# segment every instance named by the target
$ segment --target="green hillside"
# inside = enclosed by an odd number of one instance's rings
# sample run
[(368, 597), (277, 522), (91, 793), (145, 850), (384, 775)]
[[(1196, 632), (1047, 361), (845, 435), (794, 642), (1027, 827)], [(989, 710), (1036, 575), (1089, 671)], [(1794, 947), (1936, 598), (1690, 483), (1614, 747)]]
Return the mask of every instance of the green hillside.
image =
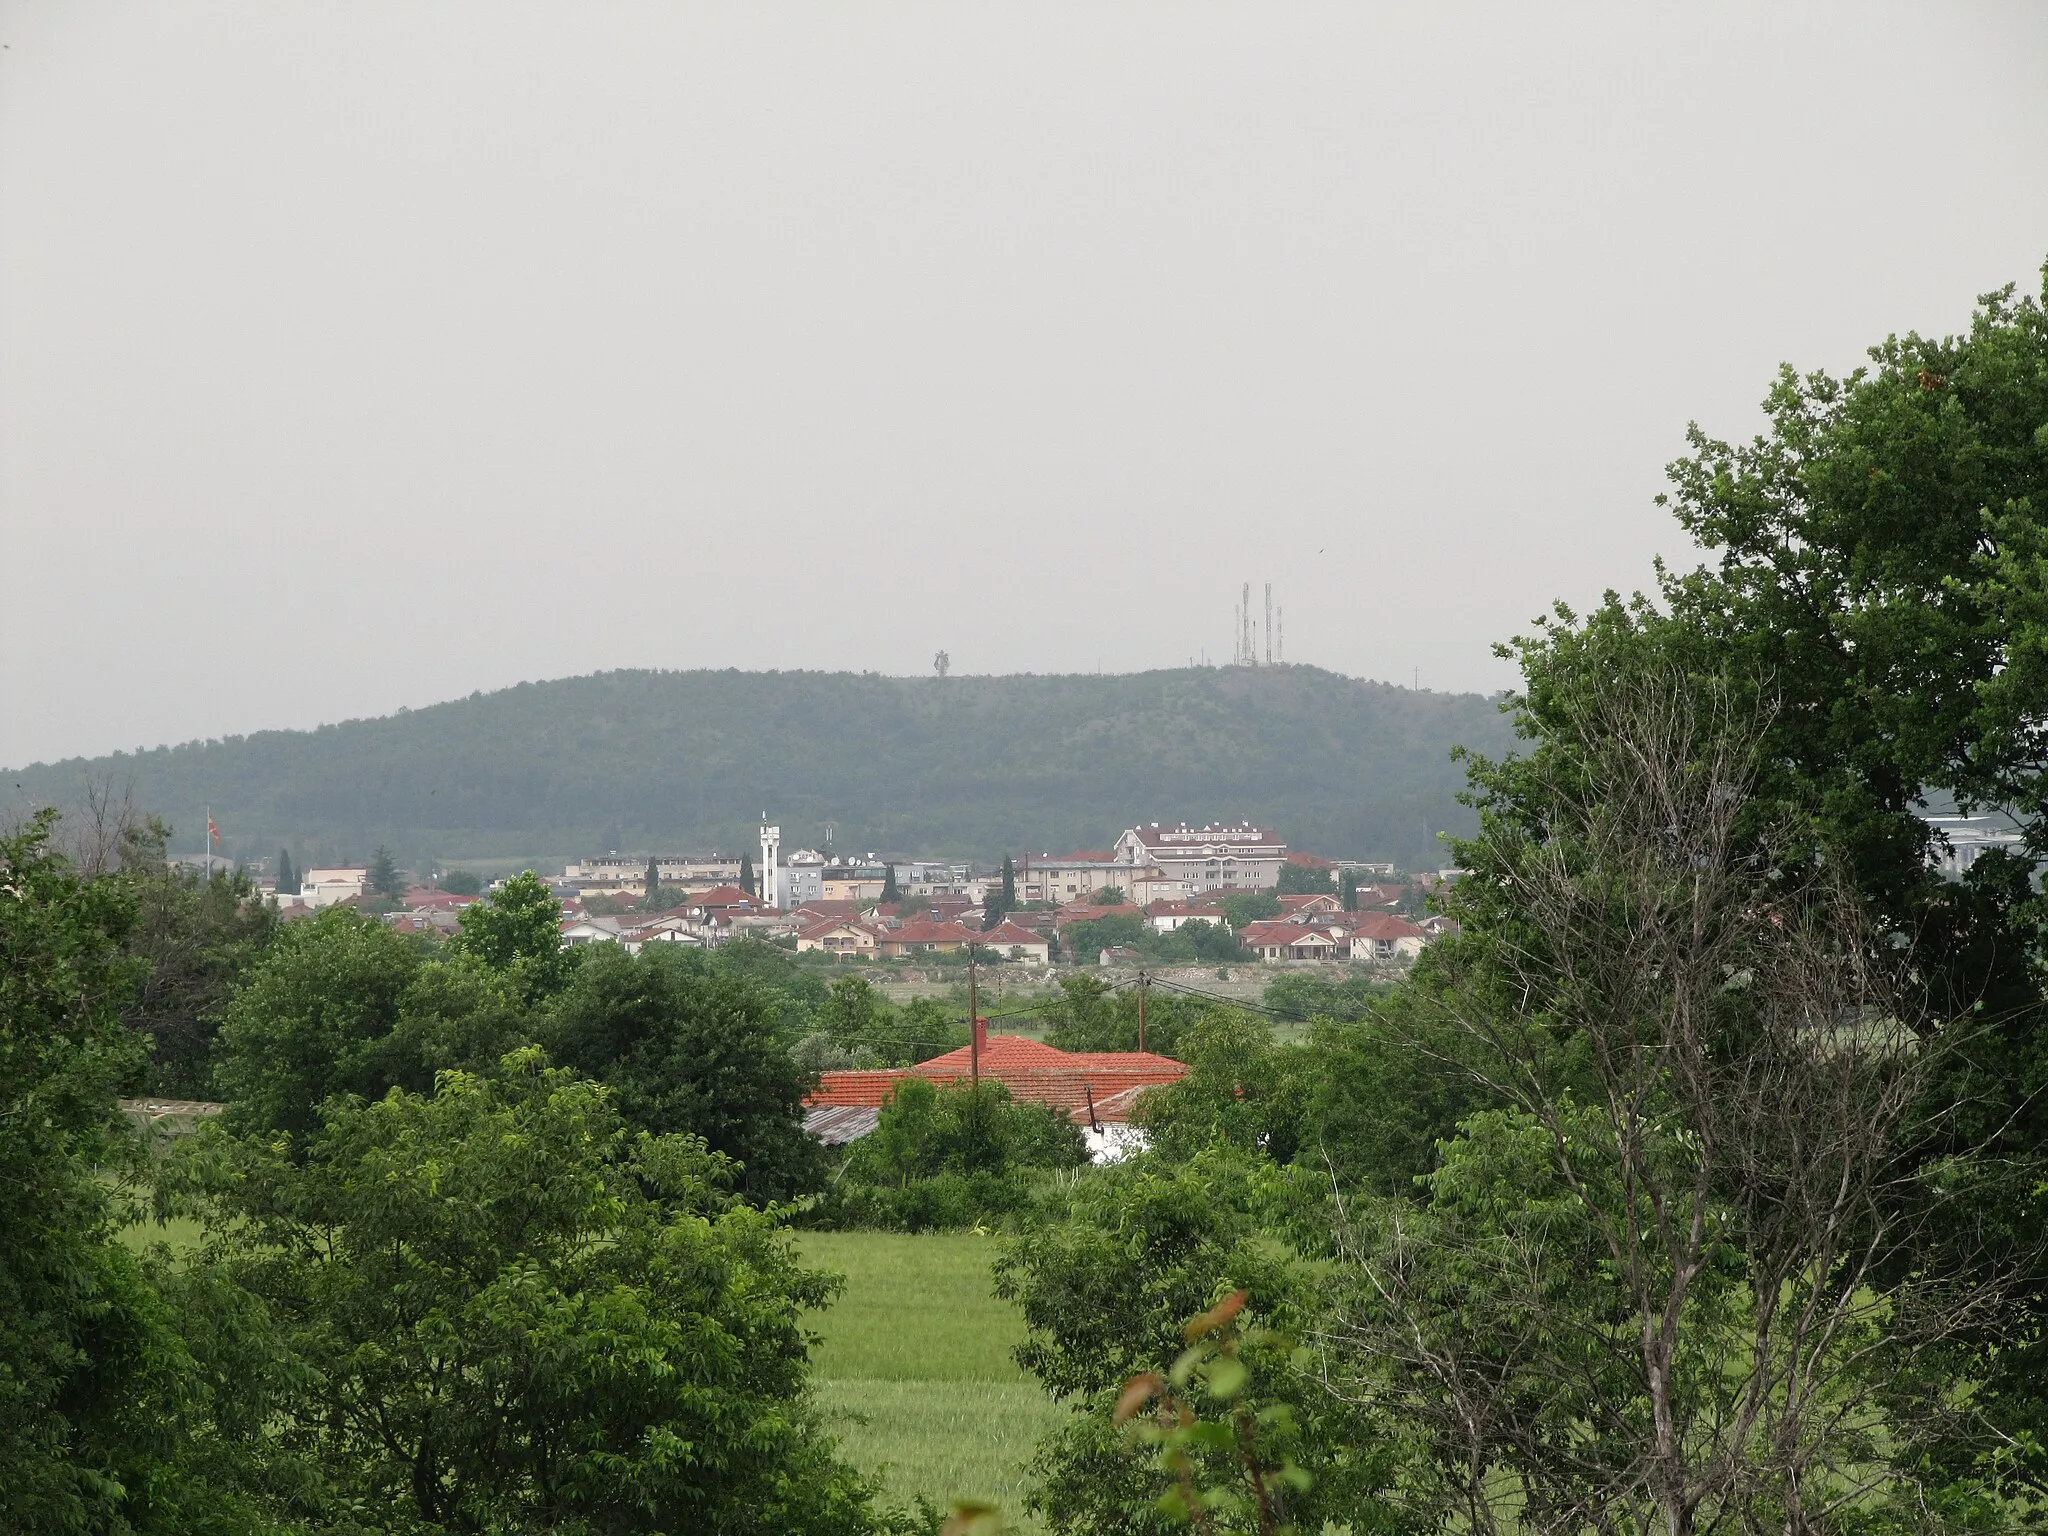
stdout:
[(209, 805), (233, 856), (267, 858), (287, 843), (301, 862), (362, 858), (381, 842), (407, 861), (550, 861), (608, 849), (740, 850), (764, 810), (784, 827), (785, 847), (821, 844), (830, 819), (838, 848), (991, 859), (1009, 851), (1105, 847), (1123, 827), (1141, 820), (1251, 818), (1278, 827), (1294, 847), (1431, 868), (1443, 861), (1437, 831), (1470, 827), (1452, 745), (1501, 752), (1512, 733), (1490, 698), (1420, 692), (1297, 666), (1261, 670), (1204, 668), (1115, 675), (907, 678), (820, 672), (622, 671), (520, 686), (392, 716), (31, 767), (7, 775), (15, 803), (74, 803), (88, 775), (133, 784), (137, 803), (175, 825), (177, 848), (198, 849), (201, 806)]

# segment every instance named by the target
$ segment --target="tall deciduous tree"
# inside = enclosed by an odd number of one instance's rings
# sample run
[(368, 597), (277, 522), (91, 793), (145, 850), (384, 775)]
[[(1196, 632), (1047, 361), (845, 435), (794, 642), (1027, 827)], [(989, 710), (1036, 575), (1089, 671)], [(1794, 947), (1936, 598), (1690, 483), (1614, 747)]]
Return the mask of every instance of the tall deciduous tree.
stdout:
[(1712, 682), (1654, 666), (1554, 700), (1559, 722), (1535, 754), (1510, 766), (1478, 765), (1483, 835), (1461, 847), (1464, 982), (1426, 999), (1467, 1042), (1446, 1067), (1476, 1076), (1490, 1102), (1444, 1147), (1422, 1211), (1400, 1200), (1354, 1205), (1361, 1290), (1348, 1335), (1356, 1348), (1350, 1390), (1424, 1431), (1428, 1474), (1414, 1479), (1418, 1517), (1492, 1531), (1519, 1519), (1559, 1531), (1832, 1528), (1854, 1517), (1918, 1518), (1948, 1492), (1933, 1453), (1986, 1421), (1953, 1378), (1952, 1341), (1998, 1307), (2013, 1269), (1988, 1250), (1948, 1256), (1993, 1261), (1898, 1268), (1889, 1261), (1949, 1237), (1952, 1214), (1990, 1171), (1978, 1157), (1950, 1155), (1934, 1175), (1913, 1154), (1954, 1130), (1954, 1110), (1933, 1111), (1927, 1093), (1958, 1040), (1917, 1040), (1915, 1007), (1836, 858), (1807, 859), (1800, 835), (1755, 802), (1763, 722)]
[(530, 999), (545, 998), (560, 990), (574, 970), (580, 951), (565, 948), (561, 941), (561, 905), (546, 883), (530, 870), (507, 881), (485, 899), (464, 908), (458, 919), (459, 932), (451, 942), (458, 951), (471, 953), (491, 967), (517, 976)]
[[(1517, 646), (1525, 675), (1520, 725), (1537, 747), (1568, 729), (1575, 700), (1646, 659), (1690, 676), (1722, 679), (1741, 708), (1769, 700), (1754, 791), (1763, 824), (1790, 828), (1844, 862), (1874, 929), (1903, 956), (1917, 1016), (1938, 1031), (1950, 1021), (1988, 1022), (1934, 1092), (1941, 1102), (1974, 1106), (1974, 1119), (1946, 1121), (1955, 1147), (1987, 1147), (2013, 1172), (2010, 1185), (1957, 1219), (1958, 1242), (2002, 1229), (2014, 1255), (2038, 1250), (2048, 1210), (2027, 1192), (2048, 1177), (2048, 1008), (2048, 906), (2030, 875), (2048, 846), (2048, 757), (2041, 726), (2048, 702), (2048, 317), (2039, 301), (2006, 291), (1984, 297), (1967, 333), (1942, 340), (1905, 334), (1872, 349), (1870, 366), (1842, 378), (1783, 370), (1765, 402), (1768, 430), (1745, 445), (1692, 433), (1692, 453), (1672, 467), (1677, 519), (1713, 556), (1706, 567), (1660, 575), (1659, 601), (1610, 599), (1583, 620), (1567, 611)], [(2005, 1310), (1965, 1333), (1979, 1403), (1997, 1408), (2005, 1448), (1990, 1459), (2012, 1489), (2048, 1494), (2048, 1270), (2037, 1270)], [(2025, 837), (2016, 853), (1989, 852), (1956, 879), (1934, 867), (1939, 838), (1922, 815), (1948, 799), (2002, 813)], [(1950, 1447), (1959, 1465), (1990, 1454), (1981, 1444)]]
[(877, 1524), (861, 1479), (835, 1460), (808, 1401), (803, 1313), (830, 1299), (833, 1281), (801, 1266), (791, 1241), (766, 1217), (723, 1196), (730, 1168), (692, 1137), (629, 1135), (600, 1087), (554, 1070), (530, 1047), (488, 1078), (446, 1073), (433, 1094), (329, 1103), (303, 1162), (265, 1141), (209, 1136), (186, 1162), (185, 1188), (215, 1221), (205, 1269), (268, 1307), (294, 1362), (297, 1386), (255, 1430), (300, 1450), (342, 1499), (368, 1512), (395, 1509), (407, 1531), (525, 1530), (863, 1533)]

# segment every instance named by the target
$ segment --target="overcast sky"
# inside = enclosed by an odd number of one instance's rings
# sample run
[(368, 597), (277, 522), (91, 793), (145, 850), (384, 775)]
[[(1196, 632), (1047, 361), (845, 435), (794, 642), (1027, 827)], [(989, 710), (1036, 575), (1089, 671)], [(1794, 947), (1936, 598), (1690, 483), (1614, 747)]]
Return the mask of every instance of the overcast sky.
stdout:
[(1653, 498), (1688, 423), (1745, 434), (1777, 363), (1845, 369), (1887, 331), (1958, 329), (1979, 291), (2036, 276), (2048, 248), (2048, 5), (1655, 5), (921, 4), (45, 3), (0, 6), (0, 764), (371, 714), (525, 680), (624, 666), (927, 670), (942, 646), (959, 672), (1133, 669), (1228, 658), (1238, 584), (1275, 585), (1289, 659), (1436, 688), (1498, 688), (1509, 676), (1487, 649), (1547, 606), (1645, 582), (1653, 553), (1689, 554)]

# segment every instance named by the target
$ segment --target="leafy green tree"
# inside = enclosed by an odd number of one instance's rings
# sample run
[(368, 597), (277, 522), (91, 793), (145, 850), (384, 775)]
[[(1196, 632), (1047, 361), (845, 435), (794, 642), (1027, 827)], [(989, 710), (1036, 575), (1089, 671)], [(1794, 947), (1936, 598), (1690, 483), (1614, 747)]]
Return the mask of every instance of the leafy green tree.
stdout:
[(694, 1134), (738, 1166), (738, 1189), (755, 1201), (782, 1200), (817, 1187), (822, 1175), (821, 1150), (802, 1128), (802, 1101), (814, 1080), (794, 1061), (778, 1034), (774, 994), (678, 946), (650, 945), (637, 957), (609, 945), (592, 952), (540, 1025), (540, 1040), (560, 1063), (606, 1084), (627, 1124), (657, 1134)]
[(1107, 906), (1125, 905), (1127, 901), (1126, 892), (1122, 886), (1112, 884), (1100, 888), (1095, 894), (1096, 904)]
[(1047, 1106), (1013, 1100), (1006, 1086), (996, 1080), (938, 1086), (923, 1078), (908, 1076), (896, 1085), (873, 1133), (856, 1142), (819, 1215), (838, 1225), (924, 1230), (998, 1221), (1024, 1210), (1030, 1203), (1033, 1171), (1078, 1167), (1089, 1159), (1081, 1129)]
[(1062, 944), (1079, 964), (1093, 964), (1102, 949), (1113, 947), (1135, 948), (1143, 944), (1151, 930), (1142, 917), (1128, 914), (1111, 915), (1063, 924), (1061, 931)]
[[(0, 845), (0, 1231), (0, 1530), (45, 1536), (121, 1532), (146, 1536), (274, 1530), (234, 1485), (248, 1468), (223, 1408), (253, 1373), (214, 1389), (178, 1332), (179, 1308), (161, 1292), (175, 1277), (123, 1247), (116, 1234), (136, 1213), (125, 1193), (141, 1170), (140, 1148), (116, 1110), (116, 1095), (140, 1085), (147, 1041), (120, 1022), (144, 964), (131, 951), (136, 898), (133, 874), (84, 879), (50, 846), (55, 815), (46, 811)], [(232, 1333), (230, 1307), (215, 1320), (216, 1333)]]
[(335, 906), (308, 920), (285, 927), (223, 1012), (213, 1078), (228, 1099), (226, 1118), (237, 1131), (305, 1135), (319, 1124), (319, 1105), (338, 1093), (376, 1099), (393, 1086), (423, 1092), (443, 1067), (488, 1066), (532, 1029), (517, 980), (458, 950), (431, 961), (419, 945), (373, 917)]
[(561, 905), (544, 881), (530, 870), (506, 882), (484, 900), (463, 909), (458, 919), (459, 931), (451, 943), (456, 951), (470, 953), (494, 969), (516, 975), (529, 999), (539, 1000), (559, 992), (575, 969), (580, 952), (563, 946), (560, 935)]
[(456, 869), (447, 871), (442, 875), (439, 883), (441, 889), (451, 894), (466, 895), (480, 895), (484, 888), (481, 876), (472, 871)]
[(1133, 1120), (1144, 1128), (1163, 1157), (1186, 1161), (1213, 1143), (1226, 1142), (1248, 1150), (1262, 1150), (1278, 1163), (1291, 1162), (1301, 1141), (1303, 1109), (1321, 1068), (1307, 1048), (1277, 1046), (1270, 1025), (1241, 1010), (1212, 1007), (1195, 1019), (1176, 1044), (1190, 1071), (1176, 1082), (1150, 1090), (1140, 1098)]
[(1225, 896), (1221, 903), (1228, 923), (1233, 931), (1241, 931), (1248, 923), (1279, 916), (1283, 909), (1277, 897), (1270, 892), (1253, 892), (1247, 891)]
[[(1062, 1050), (1082, 1052), (1114, 1052), (1138, 1050), (1138, 991), (1136, 987), (1111, 988), (1096, 975), (1083, 973), (1061, 976), (1057, 1001), (1040, 1015), (1047, 1027), (1046, 1042)], [(1178, 1056), (1188, 1028), (1213, 1005), (1210, 1001), (1153, 987), (1146, 996), (1146, 1049), (1155, 1054)]]
[(203, 1099), (215, 1097), (210, 1060), (221, 1009), (259, 960), (280, 928), (279, 916), (243, 870), (218, 870), (210, 878), (169, 865), (162, 856), (161, 827), (141, 831), (123, 855), (123, 877), (136, 898), (135, 920), (125, 941), (128, 954), (140, 964), (138, 986), (123, 1012), (124, 1021), (149, 1039), (151, 1056), (146, 1088), (157, 1095)]
[(731, 1168), (694, 1137), (629, 1134), (599, 1087), (556, 1070), (532, 1047), (510, 1056), (494, 1077), (445, 1073), (432, 1097), (400, 1092), (376, 1102), (331, 1100), (302, 1163), (267, 1142), (206, 1135), (183, 1161), (183, 1187), (211, 1222), (203, 1270), (265, 1305), (288, 1346), (298, 1387), (260, 1428), (315, 1461), (329, 1486), (375, 1528), (423, 1532), (522, 1531), (864, 1532), (877, 1524), (864, 1483), (835, 1459), (809, 1404), (802, 1314), (830, 1299), (831, 1279), (804, 1268), (775, 1223), (722, 1193)]
[(405, 889), (405, 878), (388, 849), (380, 845), (373, 854), (368, 873), (369, 889), (377, 895), (394, 901), (403, 896)]
[(1296, 894), (1324, 895), (1331, 894), (1333, 889), (1330, 871), (1284, 861), (1280, 866), (1274, 891), (1279, 895)]
[[(1158, 1535), (1187, 1528), (1183, 1518), (1160, 1507), (1181, 1483), (1177, 1471), (1119, 1426), (1118, 1404), (1132, 1377), (1168, 1377), (1190, 1344), (1187, 1320), (1241, 1290), (1273, 1329), (1244, 1356), (1280, 1450), (1309, 1476), (1287, 1505), (1287, 1515), (1304, 1531), (1346, 1521), (1356, 1530), (1389, 1530), (1387, 1490), (1397, 1459), (1370, 1412), (1327, 1392), (1313, 1363), (1280, 1340), (1307, 1335), (1324, 1315), (1316, 1264), (1303, 1261), (1271, 1235), (1289, 1201), (1285, 1180), (1267, 1159), (1224, 1144), (1177, 1165), (1147, 1154), (1061, 1187), (1065, 1198), (1048, 1220), (1006, 1243), (996, 1268), (998, 1293), (1021, 1304), (1028, 1332), (1016, 1356), (1069, 1409), (1066, 1421), (1043, 1440), (1032, 1467), (1039, 1481), (1030, 1503), (1057, 1530)], [(1257, 1518), (1219, 1510), (1218, 1531), (1258, 1531)]]
[[(1926, 1147), (1936, 1160), (1963, 1148), (1993, 1148), (2013, 1174), (2008, 1186), (1957, 1206), (1950, 1240), (1987, 1278), (2026, 1260), (2048, 1230), (2048, 1209), (2026, 1192), (2048, 1179), (2048, 1100), (2037, 1089), (2048, 1069), (2048, 910), (2030, 867), (2048, 846), (2048, 762), (2038, 749), (2048, 577), (2041, 531), (2048, 489), (2048, 319), (2040, 302), (2004, 291), (1983, 298), (1966, 335), (1940, 339), (1904, 334), (1871, 349), (1869, 366), (1842, 378), (1782, 370), (1766, 399), (1767, 431), (1743, 445), (1692, 432), (1692, 452), (1672, 467), (1672, 506), (1682, 527), (1712, 553), (1694, 572), (1658, 572), (1658, 601), (1612, 597), (1583, 618), (1567, 610), (1516, 645), (1524, 676), (1517, 722), (1530, 744), (1521, 765), (1485, 765), (1481, 793), (1501, 816), (1519, 816), (1535, 785), (1571, 752), (1572, 722), (1612, 679), (1662, 668), (1727, 689), (1731, 709), (1763, 721), (1749, 837), (1786, 825), (1805, 828), (1806, 850), (1787, 853), (1797, 865), (1824, 849), (1850, 872), (1872, 925), (1920, 984), (1916, 1016), (1962, 1023), (1974, 1032), (1933, 1104), (1975, 1106), (1974, 1122), (1944, 1118), (1950, 1141)], [(2006, 1307), (1985, 1309), (1958, 1370), (2002, 1416), (2004, 1487), (2038, 1496), (2047, 1489), (2048, 1271), (2037, 1267)], [(1934, 867), (1938, 838), (1921, 813), (1947, 803), (2009, 813), (2025, 841), (2017, 854), (1988, 853), (1957, 879)], [(1493, 884), (1459, 895), (1468, 908), (1497, 905)], [(1955, 1445), (1955, 1465), (1973, 1465), (1979, 1447)]]

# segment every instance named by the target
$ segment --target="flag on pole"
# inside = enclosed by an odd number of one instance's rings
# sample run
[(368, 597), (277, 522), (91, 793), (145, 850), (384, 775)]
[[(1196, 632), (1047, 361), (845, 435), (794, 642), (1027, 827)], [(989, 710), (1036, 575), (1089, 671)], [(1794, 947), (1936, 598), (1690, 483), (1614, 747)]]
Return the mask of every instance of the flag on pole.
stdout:
[(207, 828), (210, 846), (219, 842), (219, 834), (215, 824), (209, 814), (207, 821)]

